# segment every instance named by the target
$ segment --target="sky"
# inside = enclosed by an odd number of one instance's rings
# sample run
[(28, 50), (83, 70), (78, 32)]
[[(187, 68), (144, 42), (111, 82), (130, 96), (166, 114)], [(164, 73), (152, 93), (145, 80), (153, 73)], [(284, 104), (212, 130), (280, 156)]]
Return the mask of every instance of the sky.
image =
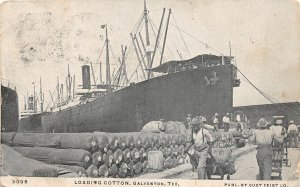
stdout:
[[(93, 0), (79, 1), (58, 0), (54, 1), (7, 1), (0, 6), (0, 32), (1, 36), (0, 47), (1, 77), (9, 80), (16, 85), (19, 96), (20, 109), (23, 109), (24, 97), (29, 91), (29, 95), (33, 93), (33, 81), (39, 90), (39, 81), (41, 76), (46, 103), (51, 102), (49, 91), (54, 92), (58, 76), (60, 83), (64, 83), (69, 63), (71, 75), (76, 74), (76, 84), (81, 85), (81, 65), (93, 63), (96, 82), (99, 82), (99, 62), (105, 63), (104, 51), (100, 54), (104, 44), (105, 34), (101, 26), (107, 23), (110, 45), (112, 50), (111, 56), (111, 70), (117, 68), (119, 63), (117, 59), (121, 54), (121, 45), (128, 46), (126, 65), (133, 81), (140, 80), (140, 75), (133, 75), (138, 63), (131, 42), (130, 34), (143, 12), (144, 0)], [(178, 52), (186, 59), (205, 53), (229, 55), (229, 42), (230, 40), (232, 54), (236, 59), (237, 66), (244, 75), (257, 87), (280, 102), (287, 102), (300, 101), (300, 29), (299, 3), (294, 0), (280, 1), (255, 0), (251, 1), (225, 0), (200, 1), (195, 0), (147, 0), (147, 6), (152, 24), (149, 29), (150, 33), (151, 45), (154, 46), (155, 40), (153, 33), (158, 28), (163, 8), (166, 8), (165, 23), (168, 10), (172, 9), (164, 57), (164, 61), (179, 60)], [(241, 82), (240, 87), (234, 89), (234, 106), (238, 106), (270, 103), (262, 96), (239, 75)], [(158, 55), (154, 62), (154, 67), (159, 64)], [(142, 29), (140, 33), (144, 36), (146, 31)], [(202, 42), (214, 48), (206, 47)], [(178, 28), (183, 30), (180, 35)], [(183, 45), (185, 41), (187, 48)], [(106, 68), (103, 63), (102, 68)]]

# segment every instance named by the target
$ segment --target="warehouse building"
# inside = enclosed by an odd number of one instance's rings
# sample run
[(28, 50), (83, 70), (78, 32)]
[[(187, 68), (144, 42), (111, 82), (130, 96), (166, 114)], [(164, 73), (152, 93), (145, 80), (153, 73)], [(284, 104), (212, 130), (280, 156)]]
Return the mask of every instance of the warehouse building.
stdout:
[(265, 117), (268, 121), (273, 122), (273, 116), (283, 116), (287, 117), (288, 120), (294, 120), (296, 124), (296, 125), (300, 125), (300, 103), (298, 102), (286, 102), (288, 103), (284, 103), (268, 104), (256, 105), (240, 106), (234, 107), (234, 112), (236, 113), (240, 111), (244, 113), (247, 117), (248, 121), (249, 120), (252, 127), (256, 127), (255, 126), (257, 122), (261, 117)]

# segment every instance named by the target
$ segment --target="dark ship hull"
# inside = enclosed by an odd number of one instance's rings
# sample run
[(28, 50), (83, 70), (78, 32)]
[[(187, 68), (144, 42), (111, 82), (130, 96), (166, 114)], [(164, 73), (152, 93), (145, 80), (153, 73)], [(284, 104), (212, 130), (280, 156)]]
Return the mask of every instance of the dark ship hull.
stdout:
[[(232, 110), (233, 106), (233, 95), (234, 79), (236, 67), (230, 64), (200, 68), (172, 73), (140, 82), (98, 98), (91, 102), (84, 104), (68, 108), (60, 111), (42, 114), (41, 119), (44, 132), (90, 132), (94, 131), (115, 132), (129, 132), (140, 131), (143, 125), (149, 121), (158, 120), (162, 118), (168, 120), (177, 120), (181, 121), (185, 120), (188, 113), (195, 115), (203, 115), (210, 118), (216, 112), (223, 114)], [(212, 76), (210, 75), (215, 74), (217, 78), (216, 82), (210, 83), (205, 78)]]
[(1, 131), (4, 132), (16, 132), (18, 129), (19, 116), (18, 103), (18, 96), (16, 91), (15, 88), (11, 88), (10, 86), (6, 86), (1, 84)]

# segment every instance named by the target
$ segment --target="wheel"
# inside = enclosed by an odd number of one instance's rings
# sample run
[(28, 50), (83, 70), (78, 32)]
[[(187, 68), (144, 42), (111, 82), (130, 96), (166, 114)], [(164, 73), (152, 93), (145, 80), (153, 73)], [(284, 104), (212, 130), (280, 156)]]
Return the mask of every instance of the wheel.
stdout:
[(257, 174), (256, 176), (256, 180), (261, 180), (260, 174)]
[(223, 168), (218, 167), (218, 173), (220, 174), (221, 178), (222, 181), (224, 178), (224, 173), (222, 169)]
[(221, 175), (221, 180), (225, 179), (224, 178), (224, 175), (222, 173)]
[(227, 180), (230, 180), (230, 175), (227, 175)]
[(207, 178), (210, 179), (211, 179), (211, 174), (209, 173), (207, 173)]
[(206, 174), (208, 179), (211, 179), (211, 175), (213, 174), (211, 167), (207, 166), (209, 167), (206, 167)]

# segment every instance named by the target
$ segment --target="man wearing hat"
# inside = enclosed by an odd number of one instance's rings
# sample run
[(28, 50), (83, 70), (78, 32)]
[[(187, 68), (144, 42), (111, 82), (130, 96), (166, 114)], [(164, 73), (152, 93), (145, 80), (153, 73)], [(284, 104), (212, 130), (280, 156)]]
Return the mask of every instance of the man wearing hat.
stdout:
[(212, 119), (214, 127), (215, 127), (214, 130), (215, 131), (217, 131), (218, 133), (219, 129), (219, 114), (217, 113), (216, 112)]
[[(298, 132), (297, 126), (295, 125), (293, 120), (290, 120), (288, 128), (289, 145), (291, 147), (298, 147), (298, 142), (297, 138)], [(292, 144), (293, 143), (295, 144)]]
[(274, 138), (277, 142), (281, 143), (283, 142), (283, 138), (282, 136), (278, 137), (274, 131), (269, 129), (268, 127), (270, 123), (268, 122), (263, 118), (262, 118), (258, 121), (257, 125), (257, 129), (254, 132), (252, 137), (251, 140), (253, 143), (258, 145), (257, 150), (257, 155), (256, 155), (259, 168), (259, 180), (271, 180), (272, 166), (272, 152), (271, 145)]
[(224, 132), (228, 132), (230, 127), (230, 117), (229, 113), (225, 113), (227, 114), (223, 117), (223, 120)]
[(187, 127), (185, 128), (190, 129), (191, 127), (191, 120), (192, 122), (191, 114), (188, 114), (188, 116), (186, 120), (187, 120)]
[[(189, 153), (191, 161), (191, 163), (196, 163), (197, 167), (198, 177), (198, 179), (205, 179), (206, 177), (206, 170), (205, 172), (206, 161), (209, 153), (210, 155), (211, 153), (211, 147), (213, 142), (213, 138), (212, 136), (206, 129), (202, 128), (202, 125), (204, 125), (204, 122), (198, 118), (194, 118), (191, 122), (192, 127), (191, 140), (192, 143), (190, 145), (185, 151)], [(189, 151), (191, 147), (193, 147), (194, 153), (193, 153)]]
[[(286, 129), (284, 127), (282, 119), (277, 119), (273, 125), (271, 125), (270, 130), (272, 130), (275, 134), (277, 137), (281, 137), (285, 140), (287, 137)], [(274, 141), (273, 142), (273, 147), (277, 147), (278, 148), (282, 146), (282, 143)]]

